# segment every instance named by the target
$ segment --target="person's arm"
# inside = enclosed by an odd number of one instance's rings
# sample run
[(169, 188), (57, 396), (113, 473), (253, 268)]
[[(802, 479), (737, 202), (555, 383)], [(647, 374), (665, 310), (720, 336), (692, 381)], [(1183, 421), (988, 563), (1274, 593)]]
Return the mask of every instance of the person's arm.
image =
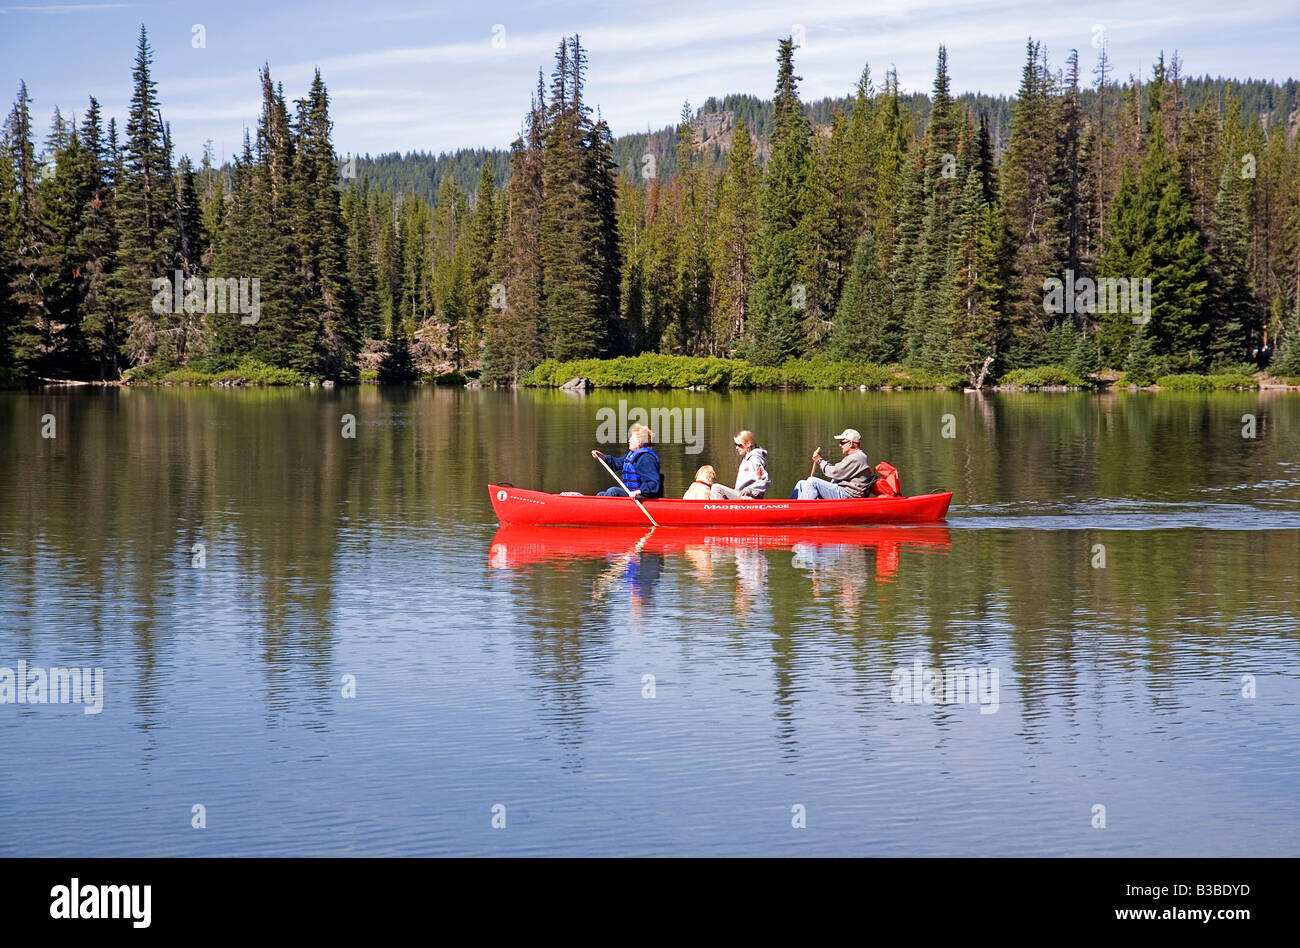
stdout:
[(845, 457), (835, 465), (823, 460), (821, 464), (823, 473), (833, 481), (848, 480), (862, 471), (869, 469), (869, 463), (864, 452), (858, 451)]
[(770, 477), (764, 464), (760, 461), (749, 462), (748, 458), (742, 465), (736, 489), (742, 495), (750, 497), (762, 497), (770, 485)]

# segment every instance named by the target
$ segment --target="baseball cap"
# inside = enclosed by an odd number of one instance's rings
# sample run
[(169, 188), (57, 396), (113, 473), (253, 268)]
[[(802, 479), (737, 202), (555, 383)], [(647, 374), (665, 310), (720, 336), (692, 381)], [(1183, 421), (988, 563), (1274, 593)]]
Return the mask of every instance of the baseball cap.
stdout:
[(855, 443), (860, 444), (862, 439), (861, 434), (855, 429), (847, 428), (834, 438), (838, 442), (849, 441)]

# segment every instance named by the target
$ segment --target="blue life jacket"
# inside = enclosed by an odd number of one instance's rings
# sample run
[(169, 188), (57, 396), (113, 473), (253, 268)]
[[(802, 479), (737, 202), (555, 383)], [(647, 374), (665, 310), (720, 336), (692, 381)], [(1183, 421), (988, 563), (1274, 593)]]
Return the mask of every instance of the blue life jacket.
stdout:
[(622, 471), (622, 477), (627, 488), (632, 492), (642, 488), (639, 474), (635, 466), (636, 458), (645, 453), (649, 453), (658, 463), (659, 459), (651, 447), (643, 446), (627, 454), (624, 459)]

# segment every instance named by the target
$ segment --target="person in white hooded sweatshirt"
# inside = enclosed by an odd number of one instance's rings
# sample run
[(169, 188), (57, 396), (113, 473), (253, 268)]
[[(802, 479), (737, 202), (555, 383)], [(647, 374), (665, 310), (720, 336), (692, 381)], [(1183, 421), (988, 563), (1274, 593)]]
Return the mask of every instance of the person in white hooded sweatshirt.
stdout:
[(767, 451), (756, 445), (754, 435), (749, 430), (741, 430), (733, 440), (741, 460), (734, 489), (715, 483), (711, 488), (711, 500), (761, 499), (770, 485), (770, 478), (767, 471)]

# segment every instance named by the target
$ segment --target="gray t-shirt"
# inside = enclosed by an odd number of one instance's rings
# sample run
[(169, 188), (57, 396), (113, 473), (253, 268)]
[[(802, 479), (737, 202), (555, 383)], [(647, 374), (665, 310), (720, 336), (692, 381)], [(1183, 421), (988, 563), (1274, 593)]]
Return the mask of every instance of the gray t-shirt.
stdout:
[(824, 460), (820, 462), (822, 474), (853, 497), (861, 497), (865, 495), (873, 480), (874, 474), (868, 457), (860, 448), (851, 452), (835, 465)]

